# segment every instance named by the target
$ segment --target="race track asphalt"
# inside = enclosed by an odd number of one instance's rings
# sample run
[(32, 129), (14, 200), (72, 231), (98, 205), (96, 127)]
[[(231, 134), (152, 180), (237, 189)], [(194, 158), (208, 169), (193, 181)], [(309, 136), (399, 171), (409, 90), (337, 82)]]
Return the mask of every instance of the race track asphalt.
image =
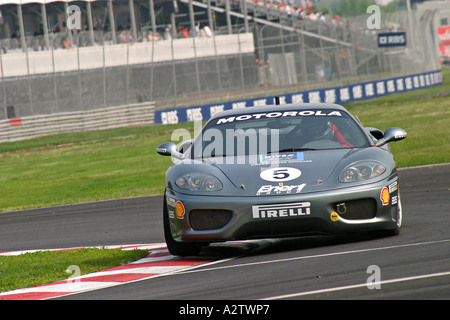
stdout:
[[(276, 299), (450, 299), (450, 164), (437, 165), (403, 169), (399, 171), (404, 218), (403, 230), (399, 236), (372, 238), (365, 234), (348, 236), (309, 237), (257, 242), (247, 250), (232, 246), (219, 246), (205, 249), (202, 255), (215, 256), (219, 263), (190, 271), (135, 282), (104, 289), (66, 296), (60, 299), (150, 299), (168, 299), (179, 301), (186, 299)], [(163, 242), (162, 221), (162, 196), (149, 196), (22, 211), (0, 213), (0, 252), (35, 249), (46, 249), (110, 245), (156, 243)], [(376, 287), (369, 290), (368, 283)]]

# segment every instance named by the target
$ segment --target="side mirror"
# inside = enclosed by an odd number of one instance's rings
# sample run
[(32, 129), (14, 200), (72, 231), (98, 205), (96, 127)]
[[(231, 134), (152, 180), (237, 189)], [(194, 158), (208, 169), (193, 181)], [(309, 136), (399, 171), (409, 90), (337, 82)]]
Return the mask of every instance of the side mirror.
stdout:
[(156, 148), (157, 153), (163, 156), (172, 156), (177, 159), (182, 159), (184, 155), (179, 152), (177, 150), (176, 144), (172, 142), (166, 142), (164, 143), (163, 143)]
[(365, 130), (376, 139), (378, 140), (384, 137), (384, 133), (380, 130), (376, 128), (370, 127), (365, 127)]
[(188, 140), (182, 143), (177, 149), (177, 151), (178, 151), (183, 154), (192, 146), (194, 140), (193, 139), (189, 139), (191, 140)]
[(404, 130), (400, 128), (394, 127), (387, 129), (384, 134), (384, 137), (376, 141), (375, 145), (376, 147), (380, 147), (390, 142), (399, 141), (405, 139), (407, 136), (407, 132)]

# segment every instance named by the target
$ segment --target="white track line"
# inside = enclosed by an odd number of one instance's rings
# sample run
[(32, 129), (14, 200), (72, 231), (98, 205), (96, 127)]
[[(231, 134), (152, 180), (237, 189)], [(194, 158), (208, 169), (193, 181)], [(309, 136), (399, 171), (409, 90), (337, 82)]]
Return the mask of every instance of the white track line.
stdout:
[(198, 272), (211, 271), (215, 270), (237, 268), (258, 265), (287, 262), (301, 260), (317, 258), (336, 256), (342, 255), (363, 253), (370, 252), (386, 250), (402, 248), (427, 245), (445, 243), (450, 243), (450, 239), (443, 239), (445, 240), (440, 240), (425, 242), (414, 243), (382, 247), (345, 251), (313, 255), (296, 257), (263, 261), (246, 263), (233, 265), (210, 268), (198, 270), (186, 271), (189, 272)]
[[(359, 284), (330, 288), (296, 293), (281, 295), (260, 299), (261, 300), (272, 300), (285, 299), (304, 296), (339, 291), (358, 288), (367, 287), (368, 283), (362, 283), (364, 284)], [(381, 281), (373, 283), (370, 283), (370, 285), (380, 285), (416, 280), (424, 279), (428, 278), (446, 276), (450, 276), (450, 271), (446, 271), (448, 272), (435, 273), (416, 276), (407, 277), (388, 280)]]

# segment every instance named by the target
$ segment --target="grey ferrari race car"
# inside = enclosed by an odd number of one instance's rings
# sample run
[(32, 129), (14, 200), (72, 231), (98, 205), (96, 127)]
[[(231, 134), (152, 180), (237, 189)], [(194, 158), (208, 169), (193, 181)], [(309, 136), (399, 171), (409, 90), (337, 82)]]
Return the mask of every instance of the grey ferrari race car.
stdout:
[(175, 163), (167, 170), (163, 209), (164, 232), (167, 245), (171, 255), (197, 255), (202, 247), (212, 242), (263, 238), (288, 237), (307, 235), (345, 233), (360, 231), (379, 232), (395, 235), (399, 233), (402, 225), (402, 210), (396, 165), (388, 143), (401, 140), (408, 134), (400, 128), (390, 128), (383, 132), (375, 128), (366, 128), (342, 106), (331, 104), (286, 104), (225, 111), (212, 117), (203, 127), (194, 139), (185, 141), (178, 146), (172, 142), (163, 143), (156, 149), (159, 154), (173, 157)]

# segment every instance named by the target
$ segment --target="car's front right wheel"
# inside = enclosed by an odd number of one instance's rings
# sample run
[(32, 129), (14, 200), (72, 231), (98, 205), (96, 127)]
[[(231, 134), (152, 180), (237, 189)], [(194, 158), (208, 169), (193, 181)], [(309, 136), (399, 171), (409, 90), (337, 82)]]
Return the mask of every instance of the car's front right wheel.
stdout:
[(395, 236), (399, 235), (402, 227), (403, 221), (403, 214), (400, 195), (400, 191), (398, 192), (397, 205), (397, 210), (396, 214), (395, 221), (392, 222), (396, 223), (392, 229), (380, 230), (374, 230), (368, 233), (371, 235), (375, 237), (386, 236)]
[(396, 224), (395, 228), (391, 230), (392, 235), (397, 235), (400, 233), (403, 222), (403, 216), (402, 207), (401, 203), (400, 190), (398, 191), (397, 206), (397, 211)]

